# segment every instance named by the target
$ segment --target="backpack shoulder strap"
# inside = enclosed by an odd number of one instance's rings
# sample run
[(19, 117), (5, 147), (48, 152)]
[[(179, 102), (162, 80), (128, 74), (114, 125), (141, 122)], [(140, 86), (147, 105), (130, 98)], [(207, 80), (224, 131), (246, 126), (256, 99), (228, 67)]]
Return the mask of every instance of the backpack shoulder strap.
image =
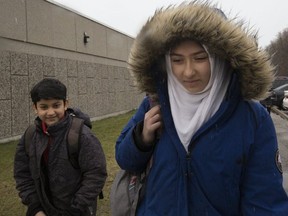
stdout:
[(30, 156), (29, 155), (30, 143), (31, 143), (34, 133), (36, 129), (36, 126), (34, 124), (30, 124), (32, 125), (29, 125), (24, 134), (24, 146), (26, 155)]
[[(84, 120), (73, 116), (71, 125), (68, 132), (67, 137), (67, 148), (70, 162), (75, 169), (79, 169), (80, 167), (78, 161), (79, 146), (82, 129), (84, 124)], [(103, 191), (101, 191), (99, 195), (99, 199), (103, 199), (104, 198)]]
[(78, 157), (79, 145), (81, 134), (84, 122), (84, 120), (76, 117), (72, 117), (72, 122), (68, 131), (67, 138), (67, 148), (70, 162), (75, 169), (79, 169)]

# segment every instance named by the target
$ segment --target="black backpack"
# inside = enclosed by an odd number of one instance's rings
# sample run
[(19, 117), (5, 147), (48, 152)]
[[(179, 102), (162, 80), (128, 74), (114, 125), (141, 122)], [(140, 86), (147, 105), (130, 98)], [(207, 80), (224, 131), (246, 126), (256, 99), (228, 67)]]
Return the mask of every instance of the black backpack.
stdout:
[[(91, 130), (92, 126), (90, 119), (88, 115), (83, 113), (78, 109), (77, 108), (71, 109), (73, 108), (68, 108), (67, 111), (69, 115), (73, 116), (71, 124), (67, 134), (67, 144), (68, 156), (71, 164), (75, 169), (79, 169), (78, 157), (79, 149), (80, 138), (82, 130), (84, 124), (90, 128)], [(36, 128), (35, 124), (31, 124), (26, 130), (24, 136), (24, 142), (26, 155), (29, 155), (29, 152), (30, 144), (32, 140)], [(103, 199), (104, 198), (102, 190), (99, 195), (99, 199)]]

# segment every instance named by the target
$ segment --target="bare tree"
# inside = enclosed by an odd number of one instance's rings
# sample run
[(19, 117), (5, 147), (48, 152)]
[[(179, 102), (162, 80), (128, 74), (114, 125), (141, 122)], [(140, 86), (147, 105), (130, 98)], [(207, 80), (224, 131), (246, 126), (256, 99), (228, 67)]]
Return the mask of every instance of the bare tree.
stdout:
[(271, 42), (271, 44), (266, 47), (266, 49), (271, 56), (272, 62), (276, 67), (276, 75), (279, 76), (288, 76), (288, 28), (287, 28), (282, 31), (284, 32), (280, 32), (275, 40)]

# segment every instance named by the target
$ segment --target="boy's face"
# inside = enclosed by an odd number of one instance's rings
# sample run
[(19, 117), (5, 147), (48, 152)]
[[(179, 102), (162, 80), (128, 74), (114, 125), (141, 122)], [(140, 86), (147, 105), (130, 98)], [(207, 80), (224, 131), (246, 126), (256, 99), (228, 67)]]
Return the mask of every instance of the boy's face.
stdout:
[(33, 107), (35, 111), (35, 112), (42, 121), (43, 122), (48, 126), (50, 126), (57, 123), (58, 122), (63, 118), (68, 105), (68, 101), (66, 99), (65, 103), (62, 99), (42, 99), (36, 103), (36, 106), (34, 103)]

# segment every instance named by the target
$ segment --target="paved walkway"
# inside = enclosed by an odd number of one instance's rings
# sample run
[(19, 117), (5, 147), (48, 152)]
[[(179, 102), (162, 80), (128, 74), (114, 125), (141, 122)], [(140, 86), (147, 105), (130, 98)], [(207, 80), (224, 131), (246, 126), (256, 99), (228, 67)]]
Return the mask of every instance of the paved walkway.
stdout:
[(280, 154), (281, 156), (281, 160), (282, 164), (284, 181), (283, 180), (283, 185), (287, 193), (288, 193), (288, 120), (284, 118), (283, 118), (276, 114), (271, 112), (271, 116), (273, 120), (276, 130), (279, 147)]

